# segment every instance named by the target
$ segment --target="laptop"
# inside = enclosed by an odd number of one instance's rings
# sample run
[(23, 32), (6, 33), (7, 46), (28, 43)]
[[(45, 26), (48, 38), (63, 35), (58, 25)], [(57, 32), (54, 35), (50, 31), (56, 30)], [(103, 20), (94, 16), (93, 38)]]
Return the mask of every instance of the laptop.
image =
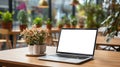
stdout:
[(96, 40), (98, 30), (96, 29), (75, 29), (69, 28), (71, 29), (66, 28), (62, 28), (60, 33), (58, 45), (56, 50), (56, 54), (52, 55), (47, 55), (39, 57), (38, 58), (38, 59), (50, 61), (64, 62), (69, 63), (73, 63), (75, 64), (82, 63), (89, 60), (93, 59), (94, 55)]

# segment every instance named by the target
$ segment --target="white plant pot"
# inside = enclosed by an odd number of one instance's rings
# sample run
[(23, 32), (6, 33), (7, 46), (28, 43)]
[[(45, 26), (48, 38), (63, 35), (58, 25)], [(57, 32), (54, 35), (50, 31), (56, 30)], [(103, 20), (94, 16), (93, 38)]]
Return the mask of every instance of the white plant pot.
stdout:
[(29, 53), (27, 54), (33, 55), (33, 45), (28, 45), (28, 51)]
[(29, 54), (34, 55), (41, 55), (45, 54), (46, 49), (46, 45), (28, 45), (29, 50)]

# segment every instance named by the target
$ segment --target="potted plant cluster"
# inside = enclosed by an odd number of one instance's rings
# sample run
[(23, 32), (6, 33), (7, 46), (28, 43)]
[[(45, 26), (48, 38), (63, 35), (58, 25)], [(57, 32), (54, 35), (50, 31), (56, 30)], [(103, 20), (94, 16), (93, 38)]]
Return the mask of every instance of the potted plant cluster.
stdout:
[(102, 5), (98, 5), (91, 3), (91, 0), (90, 1), (90, 2), (85, 1), (87, 2), (83, 5), (80, 5), (80, 11), (84, 11), (85, 13), (86, 18), (87, 16), (86, 21), (86, 28), (99, 28), (101, 24), (101, 22), (105, 19), (105, 15), (106, 15), (104, 11), (101, 6)]
[(27, 28), (28, 18), (27, 12), (23, 10), (20, 10), (17, 15), (17, 18), (20, 23), (20, 30), (22, 31)]
[(29, 50), (29, 54), (27, 55), (31, 55), (38, 56), (46, 54), (45, 53), (46, 47), (45, 43), (47, 36), (47, 32), (46, 31), (39, 28), (34, 28), (34, 27), (30, 29), (27, 29), (27, 28), (21, 32), (21, 35), (28, 45)]
[(51, 30), (52, 26), (52, 23), (49, 18), (46, 22), (46, 28), (49, 30)]
[(35, 24), (37, 28), (42, 26), (42, 18), (37, 17), (33, 20), (33, 24)]
[(2, 23), (1, 21), (2, 28), (7, 29), (10, 31), (12, 30), (12, 20), (13, 22), (12, 14), (11, 13), (7, 11), (8, 12), (2, 13), (1, 12)]

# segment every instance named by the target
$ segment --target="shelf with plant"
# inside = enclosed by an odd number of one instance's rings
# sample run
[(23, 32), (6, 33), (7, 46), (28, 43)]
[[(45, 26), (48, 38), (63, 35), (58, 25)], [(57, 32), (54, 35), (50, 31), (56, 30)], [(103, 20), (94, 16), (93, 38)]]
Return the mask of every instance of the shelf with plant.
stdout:
[(26, 11), (22, 10), (20, 10), (17, 15), (17, 18), (20, 24), (20, 30), (22, 31), (27, 28), (28, 22), (29, 22), (28, 19), (28, 15)]
[(11, 13), (7, 11), (8, 12), (1, 12), (1, 16), (2, 20), (1, 18), (2, 23), (1, 21), (2, 28), (8, 29), (10, 32), (12, 30), (12, 26), (13, 20), (12, 13)]
[(37, 17), (33, 20), (33, 24), (35, 24), (37, 28), (42, 26), (42, 22), (43, 22), (42, 18), (38, 17)]

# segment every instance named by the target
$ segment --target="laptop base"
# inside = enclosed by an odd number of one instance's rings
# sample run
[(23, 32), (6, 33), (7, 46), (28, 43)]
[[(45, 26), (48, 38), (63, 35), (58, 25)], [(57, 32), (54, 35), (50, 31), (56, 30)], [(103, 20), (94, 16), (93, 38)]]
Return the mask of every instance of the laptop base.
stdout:
[(61, 62), (70, 63), (77, 64), (82, 63), (91, 59), (92, 59), (92, 57), (88, 57), (84, 58), (83, 57), (81, 58), (75, 58), (63, 57), (56, 55), (48, 55), (44, 56), (38, 57), (39, 60), (45, 60), (50, 61)]

